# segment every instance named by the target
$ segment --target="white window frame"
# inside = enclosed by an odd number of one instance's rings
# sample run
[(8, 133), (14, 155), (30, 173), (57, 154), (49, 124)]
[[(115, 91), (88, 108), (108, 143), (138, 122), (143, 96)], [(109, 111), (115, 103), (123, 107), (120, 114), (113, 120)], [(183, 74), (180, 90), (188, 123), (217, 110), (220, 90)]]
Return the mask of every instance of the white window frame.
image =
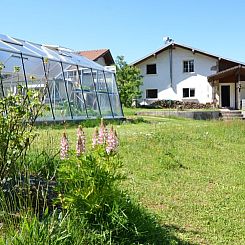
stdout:
[[(195, 64), (194, 59), (190, 59), (192, 60), (184, 60), (183, 63), (183, 73), (191, 73), (195, 72)], [(185, 67), (185, 63), (187, 66), (188, 67)]]

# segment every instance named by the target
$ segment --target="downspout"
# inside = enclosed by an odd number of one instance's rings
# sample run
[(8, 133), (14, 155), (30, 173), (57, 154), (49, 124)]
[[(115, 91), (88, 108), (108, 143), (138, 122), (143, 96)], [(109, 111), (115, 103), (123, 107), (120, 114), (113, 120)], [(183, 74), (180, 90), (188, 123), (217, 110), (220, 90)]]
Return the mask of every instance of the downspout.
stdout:
[(235, 74), (235, 109), (239, 109), (238, 106), (238, 101), (237, 96), (238, 98), (238, 84), (237, 86), (238, 82), (237, 84), (238, 76), (238, 74)]
[(173, 73), (172, 69), (173, 63), (172, 55), (173, 47), (172, 49), (173, 45), (172, 43), (169, 48), (169, 58), (170, 72), (170, 85), (172, 89), (173, 87)]

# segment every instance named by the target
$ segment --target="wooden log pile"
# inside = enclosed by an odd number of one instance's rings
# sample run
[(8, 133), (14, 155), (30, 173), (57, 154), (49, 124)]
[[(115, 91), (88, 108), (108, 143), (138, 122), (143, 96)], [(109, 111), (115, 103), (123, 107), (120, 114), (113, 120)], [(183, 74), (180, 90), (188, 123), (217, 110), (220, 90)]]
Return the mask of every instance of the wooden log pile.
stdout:
[(166, 108), (182, 110), (189, 109), (209, 109), (214, 107), (213, 104), (214, 103), (208, 103), (204, 104), (195, 102), (185, 101), (167, 100), (159, 100), (155, 102), (154, 102), (148, 106), (147, 106), (148, 108), (159, 109)]

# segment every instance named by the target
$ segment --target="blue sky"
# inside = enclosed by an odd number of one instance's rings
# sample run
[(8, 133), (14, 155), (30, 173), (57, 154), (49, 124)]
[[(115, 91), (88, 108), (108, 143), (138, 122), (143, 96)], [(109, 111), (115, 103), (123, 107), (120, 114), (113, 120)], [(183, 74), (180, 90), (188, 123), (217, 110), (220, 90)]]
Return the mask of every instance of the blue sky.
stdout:
[(188, 0), (184, 1), (180, 0), (164, 1), (166, 0), (125, 0), (121, 1), (105, 0), (90, 0), (92, 1), (78, 0), (1, 0), (1, 28), (0, 33), (39, 43), (57, 44), (77, 50), (82, 50), (106, 48), (110, 48), (113, 56), (124, 55), (126, 60), (130, 63), (163, 46), (163, 36), (169, 36), (177, 42), (192, 46), (193, 47), (229, 58), (245, 62), (245, 33), (244, 29), (245, 17), (244, 11), (245, 7), (245, 0)]

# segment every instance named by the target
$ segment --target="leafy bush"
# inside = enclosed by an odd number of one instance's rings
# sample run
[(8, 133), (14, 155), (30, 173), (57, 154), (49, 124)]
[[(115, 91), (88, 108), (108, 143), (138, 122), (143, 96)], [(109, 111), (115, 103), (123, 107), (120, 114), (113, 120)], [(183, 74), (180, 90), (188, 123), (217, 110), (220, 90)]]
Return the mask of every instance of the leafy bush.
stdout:
[(141, 96), (140, 86), (142, 85), (142, 77), (140, 74), (140, 70), (136, 67), (128, 65), (125, 61), (123, 56), (118, 56), (116, 60), (116, 67), (117, 73), (116, 71), (117, 79), (117, 83), (121, 101), (123, 105), (127, 107), (131, 107), (134, 99), (139, 99)]
[(65, 209), (70, 209), (75, 208), (84, 215), (88, 215), (89, 217), (97, 215), (98, 213), (106, 208), (107, 200), (111, 198), (115, 189), (115, 182), (121, 179), (122, 177), (118, 171), (120, 164), (119, 159), (115, 156), (108, 156), (104, 149), (100, 148), (93, 152), (79, 157), (71, 157), (67, 160), (64, 160), (60, 165), (58, 169), (58, 179), (60, 194), (59, 200)]
[(0, 165), (0, 180), (2, 180), (6, 177), (11, 175), (15, 175), (16, 172), (18, 172), (18, 168), (17, 161), (23, 159), (29, 147), (36, 135), (33, 131), (34, 122), (41, 112), (42, 104), (40, 100), (40, 96), (38, 92), (28, 91), (24, 91), (24, 94), (10, 95), (5, 97), (0, 100)]
[(57, 179), (60, 193), (59, 200), (63, 208), (68, 209), (75, 209), (82, 214), (86, 216), (94, 217), (103, 212), (107, 205), (107, 200), (110, 200), (115, 189), (116, 182), (122, 178), (119, 169), (121, 165), (120, 161), (116, 153), (118, 142), (117, 135), (113, 128), (108, 131), (105, 127), (102, 120), (99, 132), (96, 128), (93, 138), (93, 150), (85, 155), (85, 143), (86, 141), (84, 133), (81, 127), (78, 128), (77, 137), (76, 154), (73, 152), (69, 152), (69, 142), (66, 134), (64, 132), (61, 142), (61, 151), (60, 155), (62, 160), (58, 168)]
[[(10, 198), (4, 193), (4, 189), (0, 190), (0, 219), (1, 231), (0, 244), (43, 244), (47, 245), (70, 244), (74, 245), (83, 244), (180, 244), (169, 227), (164, 228), (159, 225), (155, 216), (148, 213), (119, 188), (118, 184), (123, 177), (121, 173), (121, 161), (116, 147), (117, 143), (110, 133), (116, 134), (113, 129), (107, 130), (103, 125), (99, 130), (95, 130), (92, 150), (86, 151), (78, 146), (85, 144), (84, 135), (81, 128), (77, 132), (78, 139), (76, 153), (63, 144), (69, 144), (68, 137), (65, 132), (66, 141), (62, 141), (62, 151), (67, 151), (67, 155), (61, 152), (61, 156), (65, 156), (63, 160), (53, 155), (53, 151), (43, 152), (42, 148), (31, 155), (28, 159), (33, 160), (32, 165), (27, 164), (26, 178), (20, 181), (23, 192), (17, 192), (20, 196), (16, 198)], [(51, 184), (57, 187), (55, 193), (57, 208), (54, 206), (50, 213), (49, 196), (49, 180), (41, 177), (51, 172), (55, 175)], [(32, 194), (42, 197), (35, 199)], [(57, 163), (51, 163), (53, 158)], [(48, 148), (52, 145), (46, 143)], [(33, 174), (38, 175), (30, 175), (30, 169)], [(49, 171), (50, 167), (55, 170)], [(46, 166), (42, 167), (41, 162)], [(76, 155), (80, 152), (80, 156)]]

